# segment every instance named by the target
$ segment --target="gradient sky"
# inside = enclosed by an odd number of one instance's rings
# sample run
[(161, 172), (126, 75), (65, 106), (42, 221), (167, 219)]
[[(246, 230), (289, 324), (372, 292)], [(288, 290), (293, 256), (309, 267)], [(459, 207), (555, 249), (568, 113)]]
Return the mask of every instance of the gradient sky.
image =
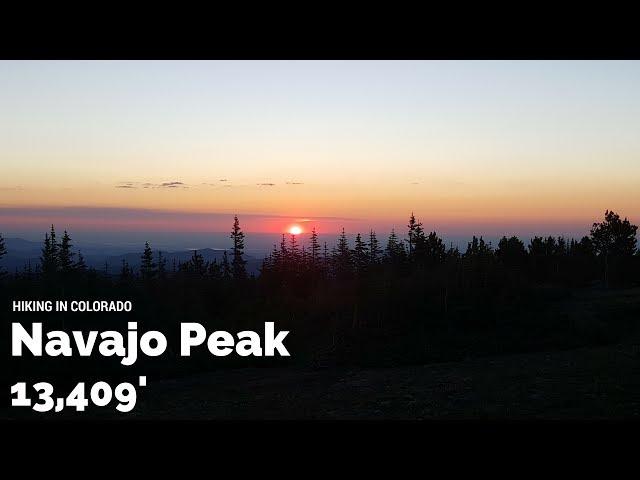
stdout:
[(239, 213), (247, 231), (282, 231), (290, 223), (306, 219), (326, 231), (336, 231), (342, 225), (355, 229), (402, 227), (412, 209), (428, 228), (448, 233), (494, 231), (517, 233), (526, 231), (581, 232), (610, 208), (638, 223), (640, 217), (640, 62), (517, 61), (417, 62), (404, 61), (119, 62), (0, 61), (0, 231), (40, 228), (54, 219), (75, 229), (228, 230), (228, 214)]

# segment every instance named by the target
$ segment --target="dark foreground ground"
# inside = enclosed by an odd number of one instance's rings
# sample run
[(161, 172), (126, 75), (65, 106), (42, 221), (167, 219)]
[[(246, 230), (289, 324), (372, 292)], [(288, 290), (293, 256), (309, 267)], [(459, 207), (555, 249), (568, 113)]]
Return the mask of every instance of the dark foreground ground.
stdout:
[[(321, 369), (258, 368), (223, 371), (174, 380), (148, 380), (148, 386), (140, 389), (136, 408), (128, 414), (121, 414), (110, 408), (89, 407), (86, 412), (73, 414), (71, 418), (101, 418), (181, 420), (206, 419), (367, 419), (547, 419), (640, 418), (640, 345), (621, 345), (561, 352), (524, 354), (451, 363), (378, 369), (331, 368)], [(2, 413), (2, 418), (46, 418), (70, 418), (65, 414), (33, 414), (29, 409)]]
[[(27, 408), (10, 408), (0, 412), (0, 419), (37, 418), (188, 420), (242, 420), (311, 419), (334, 420), (435, 419), (640, 419), (640, 338), (634, 334), (624, 339), (624, 343), (562, 351), (515, 354), (436, 364), (387, 368), (358, 368), (336, 367), (240, 368), (196, 375), (180, 379), (164, 380), (148, 376), (148, 387), (138, 388), (138, 402), (132, 413), (120, 414), (112, 405), (102, 408), (91, 406), (81, 414), (68, 409), (61, 413), (36, 414)], [(607, 306), (606, 314), (622, 318), (621, 312), (636, 312), (640, 296), (638, 289), (617, 292), (587, 293), (559, 306), (581, 319), (595, 317), (599, 305)], [(635, 321), (635, 313), (630, 318)]]
[[(363, 369), (357, 368), (294, 369), (290, 368), (241, 369), (205, 374), (179, 380), (155, 381), (150, 377), (148, 391), (140, 393), (138, 406), (129, 416), (133, 418), (168, 419), (433, 419), (640, 419), (640, 338), (633, 334), (621, 344), (560, 351), (508, 355), (429, 365)], [(636, 312), (640, 296), (638, 289), (613, 292), (586, 292), (558, 306), (580, 320), (597, 318), (598, 312), (622, 319), (621, 311)]]
[[(438, 364), (379, 369), (328, 368), (324, 369), (256, 368), (208, 373), (177, 380), (149, 380), (148, 387), (140, 389), (136, 408), (128, 414), (119, 414), (111, 407), (101, 408), (91, 407), (84, 413), (73, 413), (72, 418), (106, 418), (163, 420), (304, 419), (349, 420), (428, 419), (640, 419), (640, 345), (620, 345), (562, 352), (525, 354)], [(36, 416), (20, 409), (29, 418), (70, 418), (65, 414)], [(2, 416), (8, 419), (6, 410)]]

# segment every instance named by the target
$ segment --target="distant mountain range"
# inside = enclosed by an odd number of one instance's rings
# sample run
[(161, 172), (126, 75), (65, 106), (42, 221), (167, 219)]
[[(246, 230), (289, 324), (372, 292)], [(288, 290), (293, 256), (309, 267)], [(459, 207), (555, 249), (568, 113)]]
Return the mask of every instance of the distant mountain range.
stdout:
[[(101, 271), (105, 271), (105, 262), (108, 266), (108, 273), (115, 274), (120, 272), (123, 260), (127, 262), (132, 268), (137, 269), (140, 265), (142, 252), (131, 252), (117, 253), (118, 249), (123, 251), (123, 247), (115, 247), (107, 245), (87, 245), (73, 250), (76, 252), (81, 251), (87, 265)], [(7, 250), (7, 255), (1, 259), (0, 266), (11, 273), (17, 269), (21, 270), (30, 263), (33, 269), (40, 263), (42, 243), (30, 241), (19, 238), (5, 238), (5, 243)], [(167, 269), (171, 271), (174, 260), (176, 264), (187, 262), (193, 255), (193, 249), (172, 251), (161, 251), (167, 262)], [(197, 250), (203, 257), (205, 261), (222, 261), (224, 250), (220, 249), (205, 248)], [(257, 274), (263, 259), (248, 255), (243, 256), (247, 262), (247, 272)], [(157, 250), (154, 250), (154, 257), (157, 258)]]

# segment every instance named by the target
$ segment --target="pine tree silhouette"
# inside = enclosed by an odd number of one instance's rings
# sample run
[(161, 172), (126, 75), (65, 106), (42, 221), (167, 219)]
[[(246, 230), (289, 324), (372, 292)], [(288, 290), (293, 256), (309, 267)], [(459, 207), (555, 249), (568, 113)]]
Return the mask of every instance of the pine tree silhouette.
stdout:
[(373, 265), (378, 263), (382, 254), (382, 250), (380, 249), (379, 242), (377, 239), (376, 234), (374, 230), (370, 230), (369, 241), (368, 245), (369, 255), (369, 262)]
[(351, 272), (352, 262), (352, 257), (345, 231), (345, 229), (343, 228), (338, 240), (337, 246), (332, 256), (333, 258), (333, 265), (336, 276), (346, 276)]
[(158, 277), (162, 280), (166, 279), (166, 258), (163, 256), (162, 251), (158, 251), (158, 258), (157, 267)]
[(418, 243), (421, 236), (423, 235), (422, 224), (416, 220), (413, 212), (412, 212), (407, 226), (408, 228), (408, 239), (406, 240), (408, 244), (408, 256), (412, 258), (415, 248), (416, 244)]
[(58, 251), (54, 226), (52, 224), (50, 234), (45, 234), (44, 244), (42, 249), (41, 262), (41, 269), (44, 275), (49, 276), (55, 274), (58, 270)]
[(315, 266), (317, 265), (320, 259), (320, 251), (321, 249), (315, 227), (313, 227), (311, 235), (311, 244), (310, 251), (311, 263)]
[(353, 253), (353, 260), (356, 270), (360, 273), (365, 271), (367, 266), (369, 262), (369, 251), (367, 246), (361, 237), (360, 233), (358, 233), (355, 239), (355, 243)]
[(436, 232), (432, 232), (425, 237), (423, 233), (419, 232), (417, 238), (415, 254), (419, 261), (420, 261), (424, 264), (431, 267), (444, 263), (446, 256), (446, 248), (442, 239), (438, 236)]
[(85, 262), (84, 257), (80, 251), (78, 253), (78, 259), (74, 266), (74, 269), (81, 273), (83, 273), (87, 271), (87, 266)]
[(388, 239), (385, 251), (385, 254), (388, 261), (393, 264), (397, 264), (402, 263), (406, 256), (406, 252), (402, 243), (400, 243), (394, 229), (392, 229)]
[[(0, 235), (0, 260), (1, 262), (3, 256), (7, 254), (7, 250), (5, 245), (5, 241), (1, 233)], [(4, 271), (2, 267), (0, 265), (0, 276), (4, 275)]]
[(220, 266), (215, 258), (208, 264), (207, 273), (210, 278), (217, 280), (221, 279), (222, 278), (222, 274), (221, 265)]
[(289, 252), (290, 260), (293, 264), (297, 264), (300, 260), (300, 252), (296, 237), (296, 235), (292, 234), (290, 236), (290, 245)]
[(230, 280), (232, 277), (232, 273), (228, 260), (228, 258), (226, 250), (223, 252), (222, 269), (223, 279), (226, 280)]
[(189, 262), (187, 267), (188, 271), (200, 276), (204, 275), (206, 273), (207, 267), (205, 264), (203, 256), (199, 253), (197, 249), (195, 249)]
[(68, 274), (74, 270), (74, 264), (73, 260), (74, 254), (71, 250), (72, 246), (70, 237), (66, 229), (62, 238), (60, 242), (57, 246), (58, 248), (58, 261), (60, 270), (65, 274)]
[(607, 210), (605, 213), (605, 218), (603, 222), (593, 224), (590, 234), (592, 243), (597, 254), (603, 256), (633, 256), (636, 250), (637, 240), (636, 236), (639, 227), (631, 224), (627, 218), (621, 220), (619, 215), (612, 211)]
[(490, 244), (488, 244), (484, 241), (481, 235), (479, 239), (474, 235), (472, 238), (472, 242), (468, 243), (467, 251), (465, 253), (465, 257), (470, 258), (480, 258), (494, 255)]
[(527, 252), (523, 242), (515, 236), (508, 238), (504, 235), (499, 242), (498, 247), (495, 252), (496, 256), (504, 265), (511, 266), (522, 266), (526, 260)]
[(590, 233), (591, 240), (596, 254), (604, 261), (604, 278), (605, 286), (609, 286), (610, 262), (612, 258), (616, 261), (633, 256), (636, 252), (637, 241), (636, 236), (638, 228), (636, 225), (632, 225), (627, 218), (621, 220), (619, 215), (612, 211), (607, 210), (603, 222), (593, 224)]
[(0, 236), (0, 259), (5, 255), (7, 254), (7, 250), (5, 245), (5, 241), (1, 233)]
[(282, 263), (286, 265), (289, 261), (289, 257), (288, 250), (286, 244), (286, 238), (284, 233), (283, 232), (280, 246), (280, 250), (279, 250)]
[(119, 275), (119, 279), (121, 283), (126, 283), (130, 281), (133, 277), (134, 275), (132, 270), (129, 265), (124, 258), (122, 261), (122, 265), (121, 270)]
[(244, 250), (244, 240), (245, 236), (241, 229), (237, 215), (234, 218), (234, 223), (230, 238), (233, 240), (232, 261), (232, 268), (233, 278), (239, 280), (245, 279), (247, 275), (246, 272), (246, 262), (243, 258)]
[(27, 279), (31, 279), (33, 275), (31, 261), (30, 258), (25, 268), (26, 277)]
[(145, 246), (144, 251), (141, 257), (140, 273), (144, 281), (145, 280), (149, 280), (153, 278), (156, 273), (156, 265), (153, 261), (153, 253), (151, 248), (148, 242), (145, 242)]

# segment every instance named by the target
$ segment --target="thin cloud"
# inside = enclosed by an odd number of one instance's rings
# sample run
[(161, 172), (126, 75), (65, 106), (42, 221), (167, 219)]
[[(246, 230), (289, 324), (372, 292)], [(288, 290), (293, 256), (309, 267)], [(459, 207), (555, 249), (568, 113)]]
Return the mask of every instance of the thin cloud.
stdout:
[(157, 189), (158, 188), (164, 189), (165, 188), (189, 188), (185, 183), (178, 181), (170, 181), (166, 182), (159, 183), (145, 182), (122, 182), (114, 187), (119, 188), (126, 188), (133, 189), (139, 186), (146, 189), (151, 188)]
[(225, 185), (220, 185), (220, 182), (224, 183), (228, 182), (228, 179), (220, 179), (216, 182), (203, 182), (199, 185), (209, 186), (212, 187), (227, 186)]
[[(254, 185), (250, 184), (229, 184), (231, 183), (227, 184), (220, 185), (220, 188), (242, 188), (251, 187)], [(262, 185), (260, 184), (255, 184), (258, 185)]]

